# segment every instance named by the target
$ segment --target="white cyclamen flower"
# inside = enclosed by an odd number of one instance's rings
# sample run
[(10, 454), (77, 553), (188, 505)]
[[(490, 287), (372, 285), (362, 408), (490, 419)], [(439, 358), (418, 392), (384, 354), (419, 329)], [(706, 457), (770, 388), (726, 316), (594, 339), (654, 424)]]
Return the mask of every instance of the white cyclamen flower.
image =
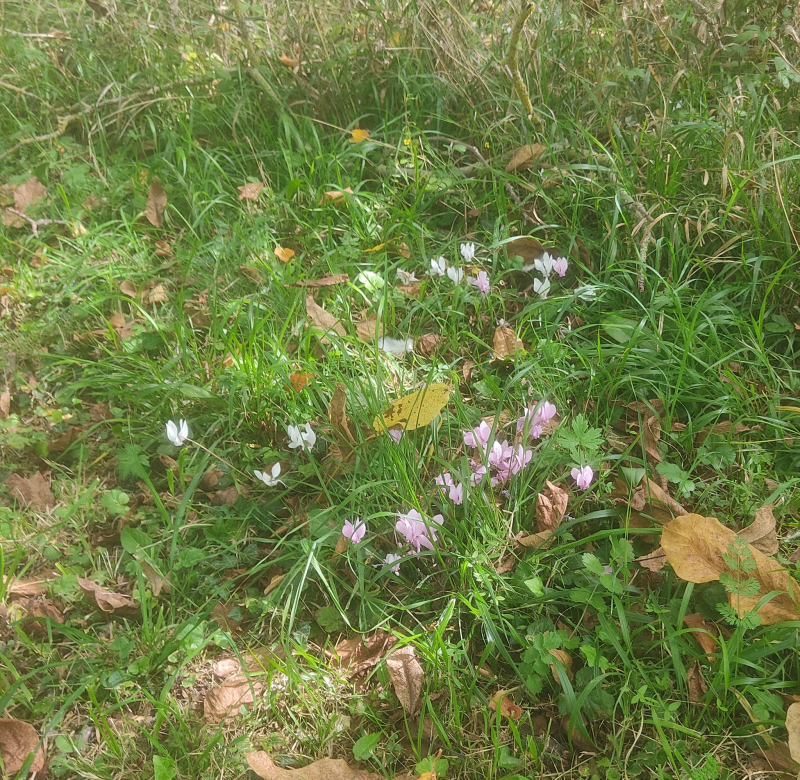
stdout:
[(289, 447), (293, 449), (298, 448), (303, 448), (312, 449), (316, 441), (316, 435), (309, 423), (305, 423), (303, 427), (305, 431), (301, 431), (300, 427), (291, 425), (287, 426), (287, 433), (291, 439)]
[(280, 483), (283, 484), (283, 481), (279, 479), (281, 472), (281, 467), (280, 462), (276, 462), (271, 469), (271, 474), (257, 470), (254, 470), (254, 476), (268, 486), (273, 487)]
[(544, 252), (540, 258), (534, 259), (534, 268), (545, 277), (549, 277), (553, 270), (555, 260), (548, 252)]
[(430, 259), (430, 274), (433, 276), (444, 276), (446, 271), (446, 262), (445, 257), (441, 256), (436, 259)]
[(448, 277), (452, 280), (454, 284), (459, 284), (463, 280), (464, 276), (464, 270), (453, 267), (448, 267), (446, 272)]
[(166, 423), (166, 430), (167, 436), (170, 442), (177, 447), (180, 447), (189, 436), (188, 423), (184, 420), (179, 420), (177, 424), (171, 420)]
[(418, 281), (414, 273), (415, 272), (406, 272), (405, 270), (398, 268), (396, 271), (397, 278), (402, 285), (406, 285)]
[(534, 278), (533, 283), (534, 292), (538, 293), (542, 299), (546, 298), (548, 293), (550, 289), (550, 283), (549, 279), (545, 278), (544, 280), (541, 280)]
[(377, 340), (378, 347), (384, 351), (394, 355), (401, 356), (408, 352), (414, 351), (414, 343), (413, 339), (398, 339), (384, 335)]
[(465, 243), (460, 245), (460, 251), (465, 263), (470, 263), (475, 255), (475, 247), (474, 243)]

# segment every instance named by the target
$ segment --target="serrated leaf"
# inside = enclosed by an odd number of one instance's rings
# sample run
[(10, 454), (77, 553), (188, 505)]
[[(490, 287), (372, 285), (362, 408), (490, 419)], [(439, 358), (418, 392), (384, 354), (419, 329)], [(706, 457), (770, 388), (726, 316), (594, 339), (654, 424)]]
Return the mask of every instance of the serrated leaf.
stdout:
[(148, 458), (144, 453), (139, 445), (132, 443), (128, 443), (117, 454), (118, 463), (117, 468), (119, 474), (122, 479), (144, 479), (147, 475)]
[(430, 385), (393, 401), (388, 410), (381, 415), (376, 416), (373, 422), (373, 428), (380, 434), (390, 429), (403, 430), (412, 430), (429, 424), (437, 417), (448, 403), (451, 391), (450, 386), (441, 383)]

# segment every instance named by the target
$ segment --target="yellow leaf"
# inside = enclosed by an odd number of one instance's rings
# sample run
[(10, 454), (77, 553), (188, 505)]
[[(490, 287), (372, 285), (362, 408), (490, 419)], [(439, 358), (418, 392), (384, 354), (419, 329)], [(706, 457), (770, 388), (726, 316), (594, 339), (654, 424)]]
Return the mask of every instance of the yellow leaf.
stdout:
[(364, 250), (365, 253), (370, 253), (379, 251), (386, 247), (386, 243), (380, 243), (380, 244)]
[(285, 263), (290, 261), (295, 255), (295, 253), (292, 249), (279, 246), (275, 246), (274, 253), (277, 258), (281, 261)]
[(368, 130), (359, 128), (356, 128), (351, 131), (351, 139), (348, 141), (352, 144), (358, 143), (365, 140), (369, 138), (370, 134)]
[(800, 703), (794, 703), (787, 709), (786, 726), (788, 733), (788, 740), (790, 755), (794, 761), (800, 762)]
[(449, 400), (451, 389), (449, 385), (439, 383), (427, 386), (420, 390), (394, 400), (387, 411), (375, 418), (373, 422), (373, 427), (379, 434), (389, 429), (412, 430), (427, 425), (435, 419), (447, 404)]

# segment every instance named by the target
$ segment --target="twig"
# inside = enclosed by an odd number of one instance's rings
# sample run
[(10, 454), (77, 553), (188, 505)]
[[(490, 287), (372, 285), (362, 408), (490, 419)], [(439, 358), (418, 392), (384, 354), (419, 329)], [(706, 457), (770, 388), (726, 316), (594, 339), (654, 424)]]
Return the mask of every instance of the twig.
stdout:
[(512, 30), (505, 62), (513, 85), (518, 97), (529, 120), (533, 119), (534, 112), (529, 93), (520, 73), (518, 59), (518, 50), (519, 40), (524, 26), (534, 9), (533, 3), (526, 0), (524, 1)]
[(618, 189), (617, 193), (620, 200), (630, 211), (637, 220), (644, 226), (641, 240), (638, 247), (639, 261), (637, 269), (637, 287), (640, 292), (644, 292), (645, 288), (645, 278), (646, 258), (649, 246), (652, 240), (652, 231), (654, 223), (644, 206), (636, 200), (624, 189)]
[(55, 139), (63, 134), (71, 122), (81, 118), (81, 114), (71, 114), (58, 118), (58, 130), (42, 135), (23, 139), (14, 146), (0, 154), (0, 160), (4, 159), (19, 149), (29, 144), (42, 142)]
[(45, 100), (37, 95), (30, 92), (22, 88), (6, 82), (0, 80), (0, 88), (4, 88), (9, 90), (40, 101), (42, 102), (46, 102)]
[(38, 228), (52, 224), (69, 225), (68, 222), (61, 220), (56, 220), (44, 218), (40, 219), (34, 219), (23, 212), (11, 207), (7, 207), (6, 211), (15, 215), (29, 222), (34, 236), (38, 236)]

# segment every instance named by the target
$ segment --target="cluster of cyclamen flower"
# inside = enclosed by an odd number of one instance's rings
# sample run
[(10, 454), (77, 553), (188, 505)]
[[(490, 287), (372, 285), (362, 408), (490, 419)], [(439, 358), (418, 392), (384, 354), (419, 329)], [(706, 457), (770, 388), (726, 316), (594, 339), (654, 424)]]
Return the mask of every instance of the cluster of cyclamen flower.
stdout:
[(534, 292), (538, 293), (541, 298), (546, 298), (550, 288), (550, 277), (554, 272), (560, 277), (564, 277), (568, 268), (568, 260), (564, 256), (556, 257), (551, 256), (548, 252), (544, 252), (540, 258), (534, 259), (532, 266), (523, 266), (523, 270), (529, 271), (535, 270), (542, 274), (543, 279), (534, 278), (533, 284)]
[[(429, 272), (431, 276), (442, 277), (446, 275), (454, 284), (460, 284), (464, 277), (464, 270), (452, 266), (448, 266), (445, 258), (441, 256), (435, 259), (431, 259)], [(481, 271), (474, 277), (467, 277), (467, 283), (480, 291), (484, 296), (490, 292), (490, 279), (487, 271)], [(460, 251), (465, 263), (471, 263), (475, 255), (475, 245), (471, 243), (460, 244)], [(402, 285), (407, 284), (418, 280), (413, 272), (408, 272), (402, 269), (397, 269), (396, 274)]]

